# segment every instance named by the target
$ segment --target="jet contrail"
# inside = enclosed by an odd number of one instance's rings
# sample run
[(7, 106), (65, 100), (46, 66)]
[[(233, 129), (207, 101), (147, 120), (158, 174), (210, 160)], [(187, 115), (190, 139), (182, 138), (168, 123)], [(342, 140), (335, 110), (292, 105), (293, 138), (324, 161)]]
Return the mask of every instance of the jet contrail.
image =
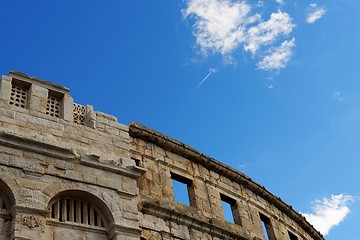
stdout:
[(204, 78), (197, 86), (194, 91), (196, 91), (207, 79), (212, 73), (212, 71), (210, 71)]

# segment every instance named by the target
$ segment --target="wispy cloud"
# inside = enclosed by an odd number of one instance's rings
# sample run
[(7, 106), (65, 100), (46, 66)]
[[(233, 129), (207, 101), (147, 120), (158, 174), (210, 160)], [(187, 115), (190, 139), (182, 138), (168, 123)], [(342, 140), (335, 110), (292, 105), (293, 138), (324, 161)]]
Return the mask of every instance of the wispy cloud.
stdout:
[(288, 14), (280, 11), (276, 13), (272, 13), (268, 21), (264, 21), (260, 23), (256, 26), (250, 28), (247, 33), (247, 40), (244, 48), (246, 51), (250, 51), (254, 54), (261, 46), (268, 45), (275, 41), (278, 37), (283, 36), (287, 36), (293, 30), (294, 26), (290, 17)]
[(342, 101), (343, 99), (342, 95), (341, 94), (339, 91), (335, 91), (334, 93), (333, 91), (333, 99), (337, 100), (338, 101)]
[(348, 206), (354, 199), (352, 196), (340, 194), (338, 195), (331, 195), (331, 198), (324, 198), (321, 200), (316, 200), (313, 204), (313, 213), (309, 213), (303, 214), (308, 221), (318, 230), (324, 235), (326, 235), (329, 233), (330, 229), (337, 225), (344, 220), (346, 216), (351, 212)]
[(257, 7), (263, 7), (264, 5), (264, 0), (258, 0), (256, 4), (254, 5)]
[(290, 59), (293, 53), (293, 49), (295, 46), (295, 38), (291, 39), (293, 40), (288, 41), (284, 41), (278, 48), (274, 48), (270, 53), (270, 54), (264, 57), (257, 65), (260, 69), (269, 71), (270, 70), (279, 70), (282, 68), (284, 68)]
[[(251, 53), (255, 59), (263, 55), (262, 52), (267, 52), (275, 46), (272, 45), (280, 40), (284, 41), (292, 31), (295, 26), (290, 16), (286, 13), (281, 11), (273, 12), (268, 20), (263, 20), (259, 13), (254, 13), (251, 5), (245, 1), (235, 0), (187, 0), (187, 7), (182, 11), (185, 18), (191, 17), (195, 20), (193, 34), (196, 40), (196, 44), (204, 55), (211, 53), (220, 53), (228, 64), (235, 62), (233, 56), (234, 51), (242, 49)], [(292, 55), (288, 53), (286, 58), (280, 59), (275, 63), (271, 64), (270, 58), (262, 59), (262, 63), (259, 63), (259, 69), (266, 70), (274, 69), (278, 70), (284, 67)], [(285, 56), (284, 45), (288, 45), (295, 42), (291, 40), (283, 42), (278, 50), (273, 52), (273, 58), (282, 51)], [(258, 1), (254, 6), (258, 7), (262, 5), (262, 1)], [(284, 1), (276, 0), (280, 3)]]
[(314, 23), (324, 15), (326, 11), (325, 12), (325, 8), (321, 7), (317, 7), (319, 6), (315, 3), (311, 4), (310, 4), (308, 8), (308, 12), (306, 20), (307, 23)]
[(276, 0), (276, 2), (282, 5), (284, 4), (284, 1), (282, 0)]

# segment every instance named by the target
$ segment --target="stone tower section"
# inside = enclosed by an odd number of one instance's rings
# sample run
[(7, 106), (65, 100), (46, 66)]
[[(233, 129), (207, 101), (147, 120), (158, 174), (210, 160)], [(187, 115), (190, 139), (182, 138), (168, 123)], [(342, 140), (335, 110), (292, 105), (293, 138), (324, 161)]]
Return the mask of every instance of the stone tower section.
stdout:
[[(280, 199), (242, 173), (184, 144), (135, 122), (125, 125), (118, 122), (116, 117), (100, 112), (94, 111), (92, 106), (76, 104), (65, 87), (17, 72), (11, 72), (6, 76), (2, 76), (0, 84), (0, 239), (36, 240), (80, 240), (84, 239), (135, 240), (179, 240), (183, 239), (200, 240), (236, 239), (251, 240), (324, 240), (323, 236), (298, 213)], [(175, 183), (183, 184), (186, 188), (182, 193), (188, 200), (187, 204), (178, 202), (174, 195)], [(230, 208), (231, 222), (225, 215), (223, 205)]]

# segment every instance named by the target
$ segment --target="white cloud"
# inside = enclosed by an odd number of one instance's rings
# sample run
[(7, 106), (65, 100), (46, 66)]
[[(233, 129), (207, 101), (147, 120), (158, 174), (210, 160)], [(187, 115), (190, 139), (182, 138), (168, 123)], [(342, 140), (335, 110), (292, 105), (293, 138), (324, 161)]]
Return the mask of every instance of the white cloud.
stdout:
[(308, 221), (318, 230), (324, 235), (326, 235), (329, 233), (330, 229), (342, 222), (346, 216), (351, 212), (347, 205), (353, 201), (353, 197), (348, 195), (338, 194), (340, 195), (331, 195), (330, 199), (326, 198), (319, 200), (315, 201), (313, 208), (314, 213), (307, 214), (303, 214)]
[(288, 62), (290, 59), (293, 53), (293, 49), (295, 46), (295, 38), (291, 39), (293, 40), (288, 41), (284, 41), (279, 47), (274, 49), (271, 53), (263, 58), (257, 65), (260, 69), (269, 71), (270, 70), (278, 70), (285, 67)]
[(191, 15), (195, 16), (194, 34), (196, 38), (196, 42), (204, 52), (210, 51), (217, 52), (224, 54), (228, 54), (236, 48), (243, 42), (245, 41), (246, 35), (246, 25), (259, 20), (260, 16), (256, 14), (252, 16), (249, 15), (251, 8), (247, 3), (241, 2), (233, 2), (226, 0), (188, 0), (188, 7), (183, 12), (184, 16), (187, 17)]
[(284, 4), (284, 1), (282, 0), (276, 0), (276, 2), (282, 5)]
[[(241, 0), (187, 0), (187, 6), (183, 11), (184, 18), (192, 17), (195, 21), (193, 27), (193, 34), (196, 40), (196, 44), (204, 55), (211, 53), (220, 53), (223, 57), (224, 63), (237, 64), (233, 54), (236, 50), (243, 49), (253, 55), (256, 59), (269, 49), (273, 49), (273, 44), (284, 38), (286, 39), (296, 25), (292, 23), (292, 18), (286, 13), (281, 11), (273, 12), (268, 20), (263, 20), (260, 14), (253, 13), (252, 6), (246, 2)], [(274, 50), (258, 64), (259, 68), (264, 70), (277, 69), (283, 68), (289, 60), (292, 54), (292, 47), (294, 47), (294, 40), (284, 41), (281, 46)], [(255, 6), (259, 7), (263, 2), (259, 0)], [(280, 3), (284, 2), (281, 0), (276, 0)]]
[(247, 51), (251, 51), (253, 54), (263, 45), (268, 45), (276, 40), (279, 36), (286, 36), (291, 33), (291, 32), (294, 27), (292, 20), (288, 14), (280, 11), (276, 13), (272, 13), (270, 18), (268, 21), (264, 21), (260, 23), (256, 26), (251, 27), (248, 31), (246, 44), (244, 49)]
[(323, 7), (318, 7), (317, 4), (313, 3), (314, 4), (310, 4), (308, 8), (308, 12), (306, 20), (307, 23), (314, 23), (324, 15), (326, 11), (325, 10)]

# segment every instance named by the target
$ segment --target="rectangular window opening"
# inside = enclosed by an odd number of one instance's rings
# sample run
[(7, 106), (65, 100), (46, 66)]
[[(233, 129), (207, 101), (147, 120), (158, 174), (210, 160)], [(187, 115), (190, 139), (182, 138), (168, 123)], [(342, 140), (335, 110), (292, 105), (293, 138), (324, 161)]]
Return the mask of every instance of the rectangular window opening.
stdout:
[(261, 222), (264, 235), (266, 240), (275, 240), (275, 234), (270, 220), (271, 219), (266, 216), (260, 213), (259, 215), (260, 215)]
[(289, 231), (288, 232), (288, 233), (290, 240), (298, 240), (298, 237)]
[(10, 98), (9, 104), (22, 108), (27, 108), (28, 106), (28, 91), (30, 87), (30, 84), (14, 79), (13, 79), (11, 85), (12, 83)]
[(61, 117), (63, 95), (60, 94), (49, 89), (47, 101), (46, 114), (54, 117), (59, 118)]
[(175, 202), (176, 201), (185, 205), (195, 207), (195, 197), (193, 185), (191, 180), (182, 176), (177, 174), (171, 173), (172, 184), (173, 188)]
[(130, 158), (135, 162), (136, 167), (137, 166), (140, 166), (140, 160), (133, 157)]
[(224, 216), (224, 219), (228, 222), (230, 222), (236, 224), (241, 225), (240, 212), (239, 214), (238, 206), (236, 200), (232, 199), (232, 198), (222, 194), (220, 194)]

